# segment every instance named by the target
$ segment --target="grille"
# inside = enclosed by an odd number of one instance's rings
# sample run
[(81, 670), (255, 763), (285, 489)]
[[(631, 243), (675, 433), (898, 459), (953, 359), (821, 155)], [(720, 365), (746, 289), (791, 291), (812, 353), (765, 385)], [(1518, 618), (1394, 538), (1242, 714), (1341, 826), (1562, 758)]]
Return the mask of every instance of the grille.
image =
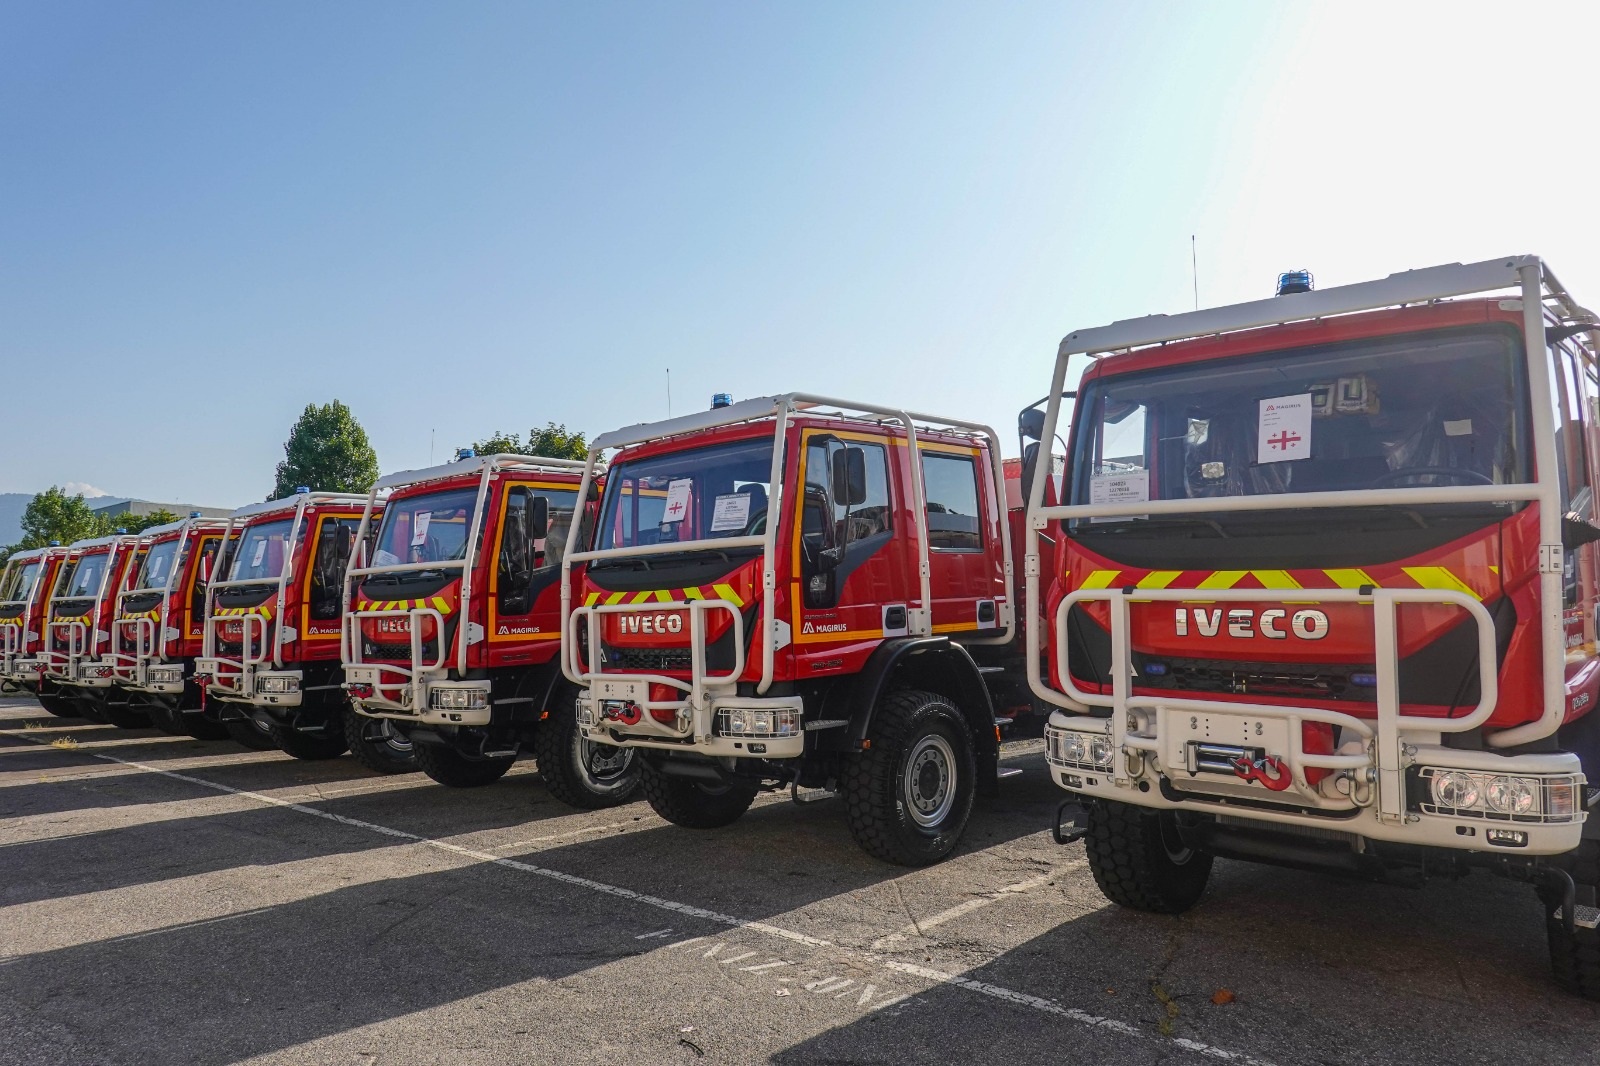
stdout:
[(1353, 684), (1352, 675), (1376, 673), (1373, 665), (1341, 665), (1334, 667), (1323, 664), (1255, 663), (1188, 659), (1153, 659), (1166, 665), (1165, 675), (1150, 675), (1143, 656), (1136, 664), (1140, 674), (1138, 684), (1149, 687), (1219, 693), (1310, 697), (1331, 700), (1373, 702), (1377, 692), (1370, 686)]
[(617, 648), (608, 646), (606, 650), (607, 666), (613, 669), (644, 672), (687, 671), (692, 669), (692, 654), (690, 648)]
[[(396, 661), (408, 663), (411, 661), (411, 646), (409, 642), (399, 643), (379, 643), (363, 641), (363, 659), (369, 661)], [(438, 653), (437, 641), (432, 639), (421, 642), (421, 657), (427, 662), (437, 661)]]

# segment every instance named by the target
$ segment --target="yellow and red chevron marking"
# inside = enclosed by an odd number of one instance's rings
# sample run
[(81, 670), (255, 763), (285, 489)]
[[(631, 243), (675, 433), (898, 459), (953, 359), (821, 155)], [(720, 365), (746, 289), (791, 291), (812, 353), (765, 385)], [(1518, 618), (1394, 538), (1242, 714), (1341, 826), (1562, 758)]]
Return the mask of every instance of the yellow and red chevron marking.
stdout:
[(252, 607), (218, 608), (212, 613), (218, 617), (241, 617), (251, 615), (258, 615), (265, 618), (270, 619), (273, 613), (273, 606), (269, 604)]
[[(1218, 570), (1148, 570), (1136, 568), (1080, 570), (1076, 588), (1093, 589), (1133, 587), (1143, 589), (1193, 589), (1197, 591), (1235, 589), (1289, 590), (1300, 589), (1419, 588), (1462, 592), (1479, 599), (1498, 593), (1498, 567), (1493, 565), (1465, 570), (1465, 575), (1443, 565), (1386, 565), (1363, 568)], [(1469, 578), (1477, 576), (1476, 584)]]
[(142, 619), (149, 619), (154, 620), (160, 618), (160, 608), (158, 607), (142, 613), (126, 613), (120, 616), (118, 621), (123, 622), (130, 622)]
[(653, 590), (637, 592), (623, 592), (605, 593), (594, 591), (589, 592), (585, 602), (585, 606), (628, 604), (638, 604), (652, 602), (668, 603), (673, 602), (721, 599), (732, 603), (742, 609), (749, 601), (731, 584), (724, 581), (708, 585), (671, 590)]
[(447, 599), (441, 596), (435, 596), (426, 598), (391, 600), (358, 600), (355, 605), (355, 609), (360, 612), (379, 611), (406, 611), (431, 608), (436, 610), (442, 615), (447, 615), (453, 611), (453, 607)]

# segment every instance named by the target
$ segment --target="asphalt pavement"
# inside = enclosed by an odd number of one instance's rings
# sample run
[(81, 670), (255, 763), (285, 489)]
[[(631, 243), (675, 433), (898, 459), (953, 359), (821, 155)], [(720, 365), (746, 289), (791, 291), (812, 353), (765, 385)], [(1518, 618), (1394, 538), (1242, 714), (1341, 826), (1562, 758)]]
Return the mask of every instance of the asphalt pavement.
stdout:
[(0, 1064), (246, 1064), (819, 1063), (1600, 1063), (1600, 1005), (1565, 997), (1549, 980), (1542, 918), (1531, 889), (1482, 875), (1410, 889), (1220, 861), (1205, 899), (1184, 917), (1154, 917), (1113, 908), (1097, 891), (1080, 846), (1058, 847), (1047, 830), (1060, 795), (1047, 778), (1039, 741), (1008, 742), (1004, 762), (1023, 771), (977, 808), (958, 853), (932, 869), (904, 870), (873, 861), (853, 844), (837, 800), (802, 805), (768, 795), (731, 828), (703, 833), (667, 825), (644, 804), (577, 813), (547, 795), (530, 760), (489, 788), (451, 791), (418, 774), (382, 778), (346, 758), (310, 764), (275, 753), (51, 717), (29, 698), (0, 698)]

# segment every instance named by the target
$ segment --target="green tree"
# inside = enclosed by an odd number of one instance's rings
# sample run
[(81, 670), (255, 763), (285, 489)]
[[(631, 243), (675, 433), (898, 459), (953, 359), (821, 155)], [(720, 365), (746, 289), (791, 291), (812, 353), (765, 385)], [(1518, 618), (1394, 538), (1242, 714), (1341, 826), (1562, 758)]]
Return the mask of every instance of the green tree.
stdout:
[(147, 529), (177, 521), (180, 516), (164, 509), (159, 509), (149, 514), (140, 516), (126, 513), (110, 516), (109, 524), (116, 528), (123, 528), (129, 533), (140, 533)]
[(287, 496), (301, 485), (317, 491), (366, 493), (379, 476), (378, 460), (365, 432), (348, 407), (336, 399), (325, 405), (308, 404), (293, 428), (285, 445), (286, 458), (276, 467), (276, 480), (271, 499)]
[(580, 460), (586, 458), (588, 447), (585, 434), (571, 431), (564, 425), (551, 421), (543, 427), (530, 429), (526, 442), (517, 433), (507, 434), (497, 430), (487, 438), (473, 443), (472, 448), (479, 455), (505, 453)]
[(14, 549), (23, 550), (45, 546), (56, 540), (64, 545), (83, 539), (108, 535), (113, 527), (109, 519), (92, 511), (81, 494), (69, 496), (61, 487), (53, 486), (44, 492), (37, 494), (27, 507), (21, 521), (23, 537)]

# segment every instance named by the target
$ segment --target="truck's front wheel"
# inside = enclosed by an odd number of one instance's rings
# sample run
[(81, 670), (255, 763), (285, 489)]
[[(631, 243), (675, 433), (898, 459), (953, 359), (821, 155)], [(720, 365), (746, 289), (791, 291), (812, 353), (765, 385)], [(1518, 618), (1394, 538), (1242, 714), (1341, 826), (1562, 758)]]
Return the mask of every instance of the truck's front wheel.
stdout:
[(540, 774), (551, 794), (564, 803), (582, 809), (602, 809), (621, 805), (635, 799), (639, 786), (639, 760), (634, 749), (590, 742), (583, 737), (576, 723), (575, 696), (569, 694), (556, 699), (549, 716), (538, 724), (533, 746)]
[(281, 749), (271, 729), (260, 724), (253, 718), (229, 718), (222, 722), (231, 738), (240, 745), (250, 750), (277, 751)]
[(898, 865), (923, 866), (942, 860), (953, 850), (964, 829), (973, 804), (976, 769), (970, 732), (960, 712), (943, 695), (904, 689), (888, 695), (875, 712), (867, 749), (851, 757), (845, 776), (844, 795), (850, 830), (861, 848), (878, 858)]
[[(1546, 899), (1547, 936), (1554, 978), (1559, 986), (1569, 993), (1591, 1000), (1600, 1000), (1600, 930), (1577, 925), (1570, 934), (1566, 930), (1565, 920), (1556, 914), (1562, 903), (1559, 899)], [(1586, 849), (1579, 853), (1579, 860), (1571, 872), (1580, 889), (1600, 887), (1600, 848)], [(1585, 913), (1580, 908), (1579, 917)]]
[(647, 801), (660, 817), (678, 826), (696, 829), (719, 828), (730, 824), (742, 816), (752, 803), (757, 793), (757, 786), (738, 782), (716, 784), (667, 774), (643, 762), (641, 780)]
[(435, 782), (454, 788), (470, 788), (486, 786), (498, 780), (507, 773), (515, 761), (515, 755), (496, 758), (469, 758), (449, 747), (437, 744), (418, 744), (414, 748), (418, 767)]
[(327, 719), (321, 730), (314, 732), (304, 731), (293, 726), (273, 725), (273, 735), (279, 747), (294, 758), (307, 761), (323, 761), (339, 757), (350, 748), (346, 738), (342, 710), (337, 708), (326, 711)]
[(49, 713), (58, 717), (74, 718), (81, 717), (81, 712), (72, 700), (61, 694), (53, 685), (48, 693), (44, 689), (44, 683), (41, 682), (40, 690), (37, 694), (37, 698), (42, 707)]
[(107, 721), (118, 728), (129, 729), (148, 728), (151, 724), (150, 716), (140, 708), (134, 706), (126, 694), (113, 690), (101, 689), (96, 691), (95, 697)]
[(1166, 914), (1182, 913), (1194, 905), (1205, 889), (1213, 861), (1211, 854), (1185, 846), (1179, 835), (1174, 813), (1147, 810), (1119, 802), (1097, 801), (1089, 808), (1086, 842), (1088, 861), (1094, 877), (1103, 894), (1116, 904), (1136, 910)]
[(419, 768), (415, 747), (408, 737), (393, 725), (392, 720), (361, 715), (347, 709), (343, 713), (345, 734), (352, 757), (363, 766), (380, 773), (393, 774), (413, 772)]

